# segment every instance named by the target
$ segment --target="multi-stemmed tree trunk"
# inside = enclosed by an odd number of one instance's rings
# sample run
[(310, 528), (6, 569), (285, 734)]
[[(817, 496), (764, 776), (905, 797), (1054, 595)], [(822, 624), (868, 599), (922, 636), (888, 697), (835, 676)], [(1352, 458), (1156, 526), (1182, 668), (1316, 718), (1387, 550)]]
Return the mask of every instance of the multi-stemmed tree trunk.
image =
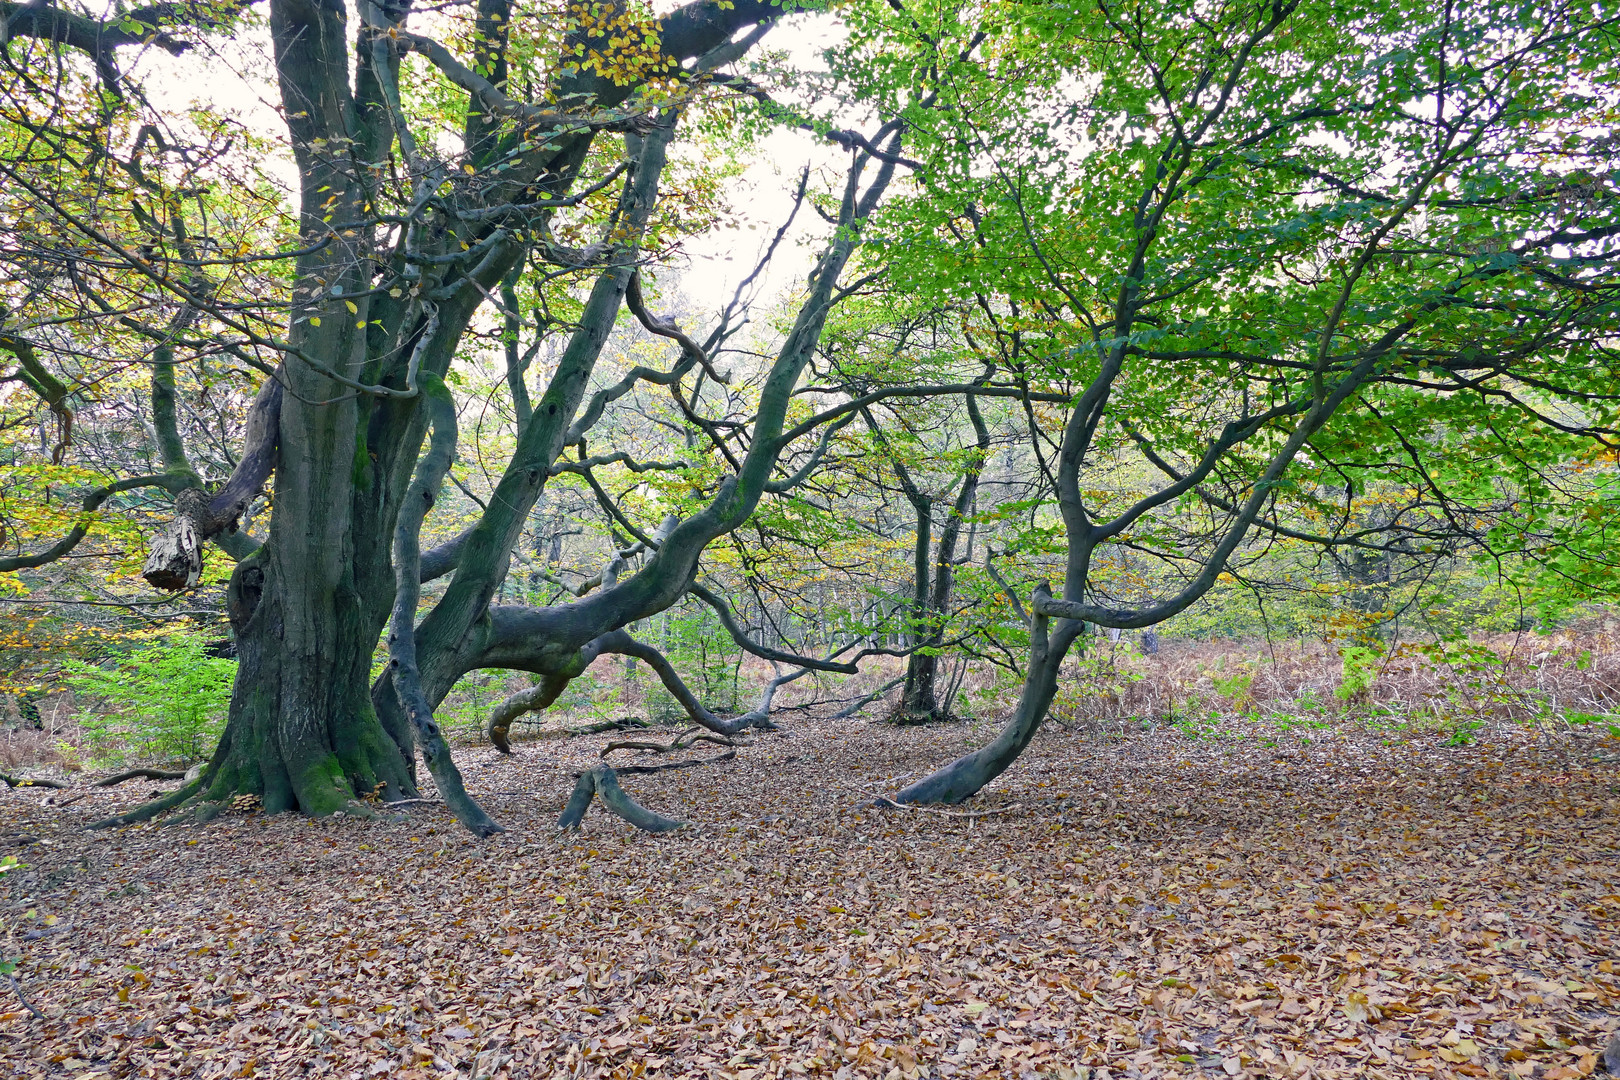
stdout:
[[(530, 102), (509, 95), (508, 46), (519, 11), (507, 0), (480, 0), (470, 62), (407, 27), (409, 7), (359, 0), (354, 27), (343, 5), (311, 0), (271, 0), (269, 24), (281, 104), (298, 172), (298, 243), (280, 258), (292, 263), (291, 317), (282, 335), (239, 329), (281, 358), (254, 407), (240, 464), (221, 491), (202, 492), (175, 438), (163, 483), (178, 488), (175, 525), (154, 545), (146, 576), (168, 589), (196, 584), (207, 539), (236, 549), (227, 602), (241, 661), (223, 739), (199, 780), (115, 820), (127, 823), (182, 804), (207, 817), (237, 794), (260, 795), (267, 811), (367, 813), (362, 798), (414, 796), (417, 749), (458, 818), (480, 835), (499, 829), (465, 793), (431, 711), (465, 671), (488, 666), (534, 671), (552, 698), (602, 652), (654, 658), (622, 628), (676, 603), (692, 584), (705, 545), (745, 521), (768, 488), (779, 458), (815, 427), (787, 426), (788, 408), (863, 227), (894, 173), (900, 123), (885, 124), (873, 141), (835, 132), (855, 152), (832, 239), (816, 266), (797, 320), (765, 376), (752, 424), (704, 429), (733, 466), (705, 508), (650, 535), (626, 518), (648, 557), (632, 577), (607, 576), (591, 596), (555, 607), (491, 606), (517, 541), (549, 478), (560, 469), (589, 473), (626, 455), (585, 456), (586, 439), (606, 404), (640, 382), (671, 386), (694, 424), (704, 426), (698, 392), (681, 386), (693, 374), (724, 382), (707, 355), (724, 330), (702, 345), (646, 309), (636, 282), (642, 237), (657, 208), (660, 180), (688, 98), (760, 39), (782, 8), (760, 0), (699, 0), (647, 24), (623, 6), (597, 5), (569, 33), (542, 95)], [(442, 382), (479, 310), (505, 294), (509, 332), (513, 286), (531, 259), (594, 276), (571, 337), (536, 402), (516, 371), (517, 446), (481, 519), (447, 546), (420, 554), (416, 538), (455, 451), (455, 416)], [(645, 327), (677, 344), (681, 355), (669, 372), (642, 370), (589, 398), (596, 363), (626, 302)], [(406, 53), (466, 94), (466, 125), (457, 133), (432, 131), (432, 117), (407, 116), (398, 83)], [(574, 251), (551, 240), (551, 217), (620, 182), (600, 243)], [(151, 275), (184, 304), (229, 322), (197, 276), (212, 261), (192, 258), (190, 276)], [(234, 534), (236, 520), (267, 481), (275, 491), (268, 532), (260, 546)], [(415, 625), (420, 582), (449, 575), (449, 583), (425, 620)], [(141, 15), (169, 32), (189, 9), (163, 9)], [(390, 663), (373, 683), (374, 652), (386, 627)], [(101, 64), (127, 36), (82, 45)], [(24, 19), (11, 32), (49, 36), (51, 25)], [(155, 376), (154, 412), (172, 398), (172, 385)], [(437, 156), (449, 133), (464, 148), (450, 161)]]

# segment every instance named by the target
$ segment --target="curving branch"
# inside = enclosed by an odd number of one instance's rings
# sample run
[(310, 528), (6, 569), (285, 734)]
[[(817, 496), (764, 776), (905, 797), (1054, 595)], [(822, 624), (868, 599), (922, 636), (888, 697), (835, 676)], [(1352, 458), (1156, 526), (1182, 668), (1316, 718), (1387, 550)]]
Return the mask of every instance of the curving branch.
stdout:
[(730, 379), (729, 373), (723, 375), (715, 370), (708, 353), (680, 328), (672, 317), (657, 318), (647, 309), (641, 289), (641, 275), (639, 269), (631, 275), (625, 294), (626, 305), (639, 322), (649, 333), (676, 341), (682, 348), (684, 355), (696, 360), (711, 379), (723, 385), (729, 385)]
[(768, 718), (768, 698), (765, 711), (757, 709), (730, 720), (722, 719), (709, 710), (686, 685), (674, 667), (662, 653), (650, 645), (637, 641), (626, 631), (618, 630), (602, 637), (601, 652), (628, 655), (647, 663), (658, 676), (665, 688), (694, 722), (719, 735), (729, 736), (754, 727), (766, 730), (774, 729)]
[(834, 437), (856, 417), (855, 411), (840, 417), (824, 428), (821, 437), (805, 463), (791, 475), (779, 481), (771, 481), (766, 483), (764, 488), (766, 492), (777, 494), (789, 491), (803, 483), (821, 462)]
[(134, 9), (107, 20), (95, 19), (38, 1), (24, 3), (0, 2), (0, 48), (21, 37), (74, 48), (90, 57), (105, 88), (119, 96), (115, 51), (128, 46), (154, 46), (178, 57), (193, 44), (166, 31), (174, 27), (198, 30), (219, 28), (254, 0), (235, 0), (229, 3), (165, 2)]
[[(1072, 395), (1043, 392), (1032, 392), (1023, 387), (966, 383), (962, 384), (922, 385), (890, 387), (868, 392), (820, 412), (782, 433), (778, 439), (779, 445), (784, 447), (822, 425), (859, 411), (879, 401), (899, 397), (915, 397), (934, 398), (952, 395), (969, 395), (981, 397), (999, 397), (1062, 404), (1071, 403)], [(807, 393), (844, 393), (842, 389), (834, 387), (797, 389), (795, 395)]]
[(666, 373), (640, 364), (635, 366), (618, 382), (595, 392), (568, 429), (563, 441), (564, 445), (577, 445), (601, 417), (606, 406), (631, 391), (639, 381), (664, 386), (668, 386), (679, 382), (698, 362), (698, 355), (684, 351), (681, 360)]
[(393, 539), (396, 592), (388, 637), (392, 682), (400, 703), (420, 741), (424, 760), (449, 808), (468, 830), (483, 838), (503, 831), (466, 792), (442, 732), (433, 717), (432, 709), (422, 688), (416, 656), (415, 615), (420, 594), (420, 527), (453, 460), (457, 432), (455, 404), (449, 392), (435, 375), (423, 375), (424, 402), (431, 412), (432, 435), (401, 508)]
[[(36, 554), (0, 558), (0, 573), (37, 568), (62, 558), (73, 550), (89, 532), (90, 521), (82, 520), (73, 526), (69, 533), (50, 548)], [(111, 495), (144, 487), (163, 487), (172, 489), (173, 485), (184, 482), (184, 478), (165, 473), (127, 478), (92, 490), (83, 498), (82, 509), (86, 515), (93, 514)]]
[[(723, 625), (736, 644), (751, 654), (775, 662), (787, 663), (811, 669), (846, 674), (856, 674), (860, 670), (856, 662), (839, 662), (832, 660), (821, 660), (789, 653), (759, 644), (749, 637), (738, 624), (729, 604), (716, 593), (699, 583), (693, 582), (688, 589), (691, 593), (715, 610)], [(870, 653), (863, 651), (862, 656)]]
[(640, 806), (623, 791), (614, 769), (604, 764), (600, 765), (581, 774), (558, 822), (558, 830), (575, 829), (579, 827), (594, 796), (600, 796), (602, 803), (613, 813), (641, 830), (658, 833), (674, 831), (688, 826), (687, 822), (665, 817)]
[(603, 110), (594, 113), (572, 112), (530, 105), (510, 98), (487, 79), (470, 69), (443, 45), (427, 36), (391, 27), (387, 36), (398, 41), (401, 46), (422, 56), (454, 84), (472, 95), (486, 111), (521, 121), (535, 128), (555, 132), (567, 129), (580, 130), (632, 130), (642, 133), (649, 128), (651, 120), (644, 112), (634, 111)]
[(693, 468), (689, 462), (679, 460), (667, 462), (639, 462), (627, 452), (619, 451), (608, 454), (596, 455), (576, 461), (561, 460), (552, 466), (550, 475), (571, 474), (585, 476), (594, 468), (610, 464), (622, 464), (633, 473), (642, 473), (652, 471), (674, 471)]
[[(57, 445), (51, 450), (52, 465), (60, 465), (71, 440), (72, 428), (75, 416), (68, 404), (69, 390), (39, 359), (32, 343), (14, 334), (0, 332), (0, 349), (11, 353), (21, 365), (14, 377), (20, 381), (37, 395), (57, 418), (59, 435)], [(6, 313), (4, 308), (0, 306), (0, 323), (3, 323)]]
[[(235, 533), (238, 519), (269, 479), (276, 466), (283, 387), (278, 378), (266, 379), (249, 411), (244, 430), (244, 451), (235, 469), (220, 490), (211, 497), (200, 488), (186, 487), (175, 494), (176, 515), (171, 523), (152, 543), (141, 575), (153, 587), (171, 592), (194, 587), (199, 582), (204, 564), (202, 543), (210, 538), (220, 542), (226, 535)], [(246, 553), (231, 552), (239, 558)]]

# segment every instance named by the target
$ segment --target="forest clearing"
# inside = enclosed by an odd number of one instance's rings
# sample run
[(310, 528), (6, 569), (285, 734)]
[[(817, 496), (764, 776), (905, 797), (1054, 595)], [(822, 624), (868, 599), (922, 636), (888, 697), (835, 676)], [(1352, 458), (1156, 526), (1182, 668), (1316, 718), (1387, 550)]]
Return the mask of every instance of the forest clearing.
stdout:
[(0, 0), (0, 1075), (40, 1078), (911, 1080), (1464, 1076), (1557, 1080), (1620, 1072), (1620, 846), (1620, 0), (161, 0)]

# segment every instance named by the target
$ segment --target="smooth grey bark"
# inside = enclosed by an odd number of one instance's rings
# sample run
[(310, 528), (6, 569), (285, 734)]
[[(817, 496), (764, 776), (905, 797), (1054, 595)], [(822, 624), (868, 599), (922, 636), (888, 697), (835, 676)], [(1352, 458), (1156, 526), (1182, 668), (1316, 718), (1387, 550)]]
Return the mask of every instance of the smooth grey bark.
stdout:
[(502, 831), (466, 792), (446, 741), (423, 692), (416, 657), (415, 617), (420, 596), (420, 528), (453, 461), (457, 435), (455, 404), (443, 383), (433, 376), (424, 376), (423, 396), (433, 412), (432, 437), (399, 514), (393, 541), (396, 592), (388, 638), (392, 683), (400, 706), (413, 726), (425, 762), (444, 800), (463, 826), (482, 838)]
[[(709, 542), (743, 523), (754, 509), (785, 446), (785, 418), (795, 384), (813, 352), (835, 292), (838, 275), (858, 245), (861, 227), (893, 177), (893, 164), (881, 163), (871, 184), (861, 187), (863, 161), (859, 159), (846, 184), (838, 232), (815, 268), (814, 285), (763, 384), (752, 429), (753, 441), (737, 472), (723, 480), (707, 507), (674, 525), (639, 572), (571, 603), (545, 608), (489, 605), (487, 595), (474, 613), (476, 634), (470, 634), (459, 663), (439, 676), (445, 686), (464, 671), (479, 667), (516, 668), (563, 681), (576, 677), (600, 650), (603, 636), (673, 605), (690, 589), (699, 557)], [(537, 440), (545, 422), (544, 398), (523, 441)], [(424, 635), (453, 599), (448, 595), (421, 629)], [(511, 469), (491, 502), (492, 514), (511, 476)], [(512, 506), (524, 506), (515, 497), (526, 489), (514, 482)], [(513, 468), (528, 460), (521, 445)]]
[[(978, 793), (984, 786), (1004, 772), (1021, 755), (1045, 719), (1056, 690), (1063, 660), (1085, 625), (1075, 620), (1061, 620), (1055, 629), (1046, 615), (1036, 613), (1031, 621), (1031, 643), (1025, 679), (1011, 717), (991, 743), (960, 758), (902, 790), (896, 798), (901, 803), (959, 803)], [(1038, 598), (1044, 593), (1044, 587), (1035, 593)]]
[(688, 827), (687, 822), (662, 816), (639, 805), (624, 792), (614, 769), (604, 764), (588, 770), (580, 775), (558, 822), (558, 830), (579, 829), (593, 797), (600, 797), (602, 804), (615, 814), (641, 830), (656, 833), (669, 832)]
[[(1380, 243), (1420, 201), (1447, 156), (1443, 143), (1408, 195), (1361, 245), (1322, 319), (1308, 382), (1280, 405), (1256, 414), (1246, 409), (1211, 439), (1198, 463), (1173, 482), (1145, 496), (1105, 523), (1092, 518), (1079, 482), (1118, 381), (1132, 355), (1128, 339), (1153, 303), (1146, 286), (1150, 256), (1161, 239), (1158, 228), (1172, 207), (1208, 175), (1194, 167), (1204, 136), (1225, 113), (1230, 99), (1222, 97), (1191, 130), (1178, 129), (1166, 142), (1159, 165), (1135, 211), (1137, 239), (1114, 300), (1109, 339), (1099, 339), (1099, 369), (1068, 407), (1049, 495), (1055, 497), (1068, 543), (1060, 598), (1043, 582), (1032, 591), (1029, 604), (1030, 658), (1018, 703), (998, 736), (988, 746), (962, 757), (899, 792), (898, 802), (957, 803), (971, 797), (1008, 768), (1030, 743), (1047, 714), (1066, 653), (1088, 623), (1124, 629), (1153, 626), (1190, 606), (1208, 592), (1263, 512), (1273, 490), (1305, 445), (1349, 398), (1364, 386), (1416, 322), (1411, 315), (1347, 355), (1333, 355), (1334, 336), (1357, 281), (1379, 250)], [(1097, 604), (1087, 600), (1092, 557), (1098, 546), (1120, 535), (1151, 512), (1198, 488), (1234, 449), (1289, 420), (1295, 425), (1279, 447), (1268, 455), (1247, 496), (1234, 506), (1221, 536), (1194, 577), (1173, 595), (1154, 603), (1128, 608)], [(1287, 15), (1279, 8), (1250, 32), (1254, 43), (1275, 32)], [(1250, 58), (1247, 50), (1219, 63), (1231, 66), (1224, 76), (1235, 86)]]

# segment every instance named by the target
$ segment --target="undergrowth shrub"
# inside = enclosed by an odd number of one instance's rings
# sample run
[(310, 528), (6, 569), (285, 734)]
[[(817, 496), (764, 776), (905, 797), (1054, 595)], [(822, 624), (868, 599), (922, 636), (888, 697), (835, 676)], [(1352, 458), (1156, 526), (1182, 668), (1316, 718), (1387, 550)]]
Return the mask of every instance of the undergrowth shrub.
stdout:
[(67, 681), (77, 695), (88, 699), (77, 717), (86, 747), (99, 762), (198, 760), (212, 751), (224, 726), (237, 665), (235, 660), (208, 656), (205, 643), (194, 636), (179, 634), (111, 658), (99, 665), (74, 660), (65, 666)]

